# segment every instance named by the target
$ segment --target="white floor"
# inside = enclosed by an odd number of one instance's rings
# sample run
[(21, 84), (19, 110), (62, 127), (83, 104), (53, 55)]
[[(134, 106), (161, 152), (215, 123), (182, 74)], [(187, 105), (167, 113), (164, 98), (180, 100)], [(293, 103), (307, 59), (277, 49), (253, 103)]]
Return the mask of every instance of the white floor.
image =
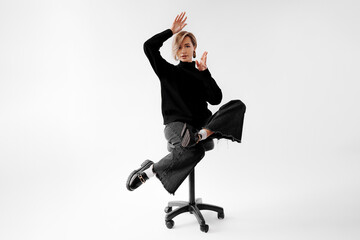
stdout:
[[(206, 203), (222, 206), (225, 211), (225, 219), (221, 220), (217, 219), (217, 214), (209, 211), (202, 212), (210, 228), (208, 233), (201, 232), (195, 217), (189, 214), (183, 214), (175, 218), (175, 225), (173, 229), (167, 229), (164, 220), (164, 208), (168, 201), (188, 199), (188, 187), (187, 180), (173, 196), (166, 193), (157, 179), (152, 179), (135, 191), (130, 192), (125, 189), (125, 182), (131, 166), (109, 168), (114, 163), (104, 161), (101, 167), (94, 162), (83, 169), (79, 164), (79, 169), (67, 173), (54, 171), (40, 174), (34, 170), (30, 175), (23, 177), (29, 181), (20, 182), (18, 177), (4, 176), (13, 188), (5, 189), (1, 196), (0, 239), (8, 240), (17, 239), (35, 240), (46, 239), (88, 239), (198, 239), (293, 239), (356, 240), (360, 238), (359, 198), (358, 194), (356, 169), (342, 169), (347, 173), (340, 176), (333, 174), (312, 174), (312, 171), (301, 171), (300, 166), (296, 166), (297, 174), (291, 177), (292, 166), (283, 166), (287, 173), (276, 172), (277, 161), (272, 161), (274, 167), (268, 171), (256, 162), (244, 159), (238, 165), (237, 169), (218, 164), (216, 160), (224, 152), (220, 150), (207, 155), (206, 164), (200, 163), (196, 173), (196, 194)], [(17, 171), (18, 176), (26, 174)], [(216, 166), (219, 171), (214, 175)], [(332, 166), (333, 171), (338, 171)], [(234, 153), (235, 149), (229, 149)], [(234, 163), (233, 159), (228, 162)]]

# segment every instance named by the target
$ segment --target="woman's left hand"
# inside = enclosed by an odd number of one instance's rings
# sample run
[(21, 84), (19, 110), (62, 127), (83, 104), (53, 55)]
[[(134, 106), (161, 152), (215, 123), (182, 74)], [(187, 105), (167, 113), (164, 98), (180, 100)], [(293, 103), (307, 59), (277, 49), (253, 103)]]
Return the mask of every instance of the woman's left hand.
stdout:
[(207, 56), (208, 52), (205, 51), (202, 56), (200, 61), (199, 63), (197, 59), (196, 62), (196, 64), (198, 69), (201, 71), (203, 71), (207, 69), (206, 60), (207, 62)]

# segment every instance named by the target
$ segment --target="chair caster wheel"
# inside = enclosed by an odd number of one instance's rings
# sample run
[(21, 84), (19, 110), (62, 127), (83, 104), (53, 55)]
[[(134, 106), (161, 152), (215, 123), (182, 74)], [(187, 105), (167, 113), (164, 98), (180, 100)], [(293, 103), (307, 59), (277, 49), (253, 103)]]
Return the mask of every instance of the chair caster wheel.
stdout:
[(172, 229), (174, 225), (174, 221), (172, 220), (166, 220), (166, 225), (168, 229)]
[(220, 213), (218, 213), (218, 219), (224, 219), (224, 212)]
[(207, 233), (209, 229), (209, 226), (206, 224), (202, 225), (200, 225), (200, 230), (203, 232)]
[(164, 209), (165, 213), (168, 213), (172, 211), (172, 207), (167, 207)]

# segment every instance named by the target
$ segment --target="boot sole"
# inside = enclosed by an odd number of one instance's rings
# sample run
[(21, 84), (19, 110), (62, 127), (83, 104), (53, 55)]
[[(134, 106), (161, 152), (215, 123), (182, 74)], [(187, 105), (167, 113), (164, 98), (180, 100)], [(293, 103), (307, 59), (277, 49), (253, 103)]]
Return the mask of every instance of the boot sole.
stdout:
[(126, 186), (129, 191), (132, 191), (135, 190), (130, 188), (130, 183), (134, 176), (135, 175), (139, 172), (141, 172), (148, 168), (151, 164), (152, 164), (154, 163), (150, 160), (146, 160), (140, 165), (142, 166), (138, 169), (133, 171), (129, 176), (127, 180)]

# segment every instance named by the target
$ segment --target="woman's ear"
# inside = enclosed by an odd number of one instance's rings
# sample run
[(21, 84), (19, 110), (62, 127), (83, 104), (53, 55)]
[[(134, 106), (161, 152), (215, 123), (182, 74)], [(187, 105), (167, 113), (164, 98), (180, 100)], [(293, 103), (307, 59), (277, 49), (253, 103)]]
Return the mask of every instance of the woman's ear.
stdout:
[(194, 47), (193, 56), (193, 58), (196, 58), (196, 47)]

